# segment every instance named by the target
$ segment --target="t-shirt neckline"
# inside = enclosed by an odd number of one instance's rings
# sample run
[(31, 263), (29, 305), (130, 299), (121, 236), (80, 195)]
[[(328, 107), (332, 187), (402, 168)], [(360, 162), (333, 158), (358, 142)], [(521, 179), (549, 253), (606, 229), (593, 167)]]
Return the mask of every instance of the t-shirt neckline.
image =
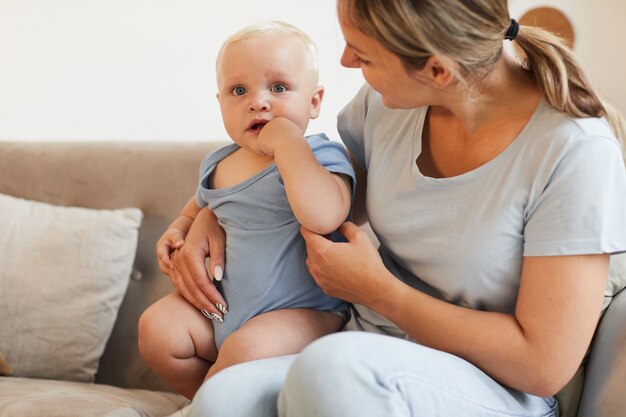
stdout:
[(450, 177), (436, 178), (423, 175), (417, 166), (416, 161), (421, 152), (421, 141), (425, 120), (429, 107), (423, 107), (420, 111), (416, 123), (413, 136), (413, 152), (411, 164), (411, 174), (414, 179), (420, 182), (433, 185), (452, 184), (461, 184), (481, 176), (495, 169), (510, 158), (523, 144), (530, 135), (529, 133), (544, 110), (546, 104), (545, 99), (542, 97), (530, 118), (523, 128), (514, 140), (496, 156), (482, 165), (462, 174)]

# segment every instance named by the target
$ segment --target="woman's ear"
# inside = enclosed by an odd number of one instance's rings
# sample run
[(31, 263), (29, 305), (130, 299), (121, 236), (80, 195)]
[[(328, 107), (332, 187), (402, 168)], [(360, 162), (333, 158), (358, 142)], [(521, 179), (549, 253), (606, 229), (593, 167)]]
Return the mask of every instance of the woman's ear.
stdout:
[(323, 86), (317, 86), (314, 91), (314, 93), (311, 99), (311, 104), (310, 119), (314, 119), (318, 117), (321, 109), (321, 105), (325, 91)]
[(438, 56), (434, 55), (429, 57), (424, 68), (421, 72), (421, 74), (429, 79), (433, 87), (439, 89), (447, 87), (454, 79), (454, 61), (445, 56)]

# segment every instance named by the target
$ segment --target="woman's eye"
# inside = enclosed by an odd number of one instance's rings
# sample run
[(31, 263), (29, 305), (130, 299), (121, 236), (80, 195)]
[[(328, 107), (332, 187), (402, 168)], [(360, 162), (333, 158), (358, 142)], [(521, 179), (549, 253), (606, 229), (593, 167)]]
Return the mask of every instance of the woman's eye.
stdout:
[(287, 91), (287, 87), (285, 85), (279, 84), (277, 84), (271, 87), (271, 91), (275, 93), (283, 93)]
[(246, 91), (245, 87), (240, 86), (236, 86), (238, 87), (235, 87), (231, 90), (232, 92), (235, 96), (239, 96), (245, 94), (246, 92)]

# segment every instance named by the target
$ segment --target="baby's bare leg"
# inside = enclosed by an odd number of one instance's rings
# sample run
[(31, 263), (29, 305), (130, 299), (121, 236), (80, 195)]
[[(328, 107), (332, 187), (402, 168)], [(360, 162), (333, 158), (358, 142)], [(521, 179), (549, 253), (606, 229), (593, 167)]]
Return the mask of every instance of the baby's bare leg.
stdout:
[(217, 350), (214, 343), (212, 323), (180, 295), (174, 292), (161, 299), (149, 307), (142, 315), (139, 322), (139, 349), (145, 360), (149, 363), (153, 370), (178, 392), (191, 399), (202, 383), (209, 368), (217, 356)]
[(285, 309), (264, 313), (249, 320), (227, 338), (221, 346), (217, 360), (207, 373), (206, 379), (223, 369), (236, 364), (252, 360), (298, 353), (311, 342), (320, 337), (339, 330), (344, 322), (344, 318), (336, 314), (306, 309)]

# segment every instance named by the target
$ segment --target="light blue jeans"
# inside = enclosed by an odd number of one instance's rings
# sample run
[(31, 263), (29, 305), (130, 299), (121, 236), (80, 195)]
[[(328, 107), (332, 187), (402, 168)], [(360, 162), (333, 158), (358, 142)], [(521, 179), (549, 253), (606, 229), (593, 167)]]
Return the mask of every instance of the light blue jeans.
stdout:
[(203, 385), (193, 400), (191, 417), (354, 417), (358, 416), (377, 417), (402, 416), (441, 417), (509, 417), (513, 416), (536, 417), (558, 417), (556, 399), (542, 398), (522, 393), (500, 385), (475, 366), (458, 357), (397, 338), (363, 332), (341, 332), (320, 339), (309, 346), (300, 355), (268, 359), (237, 365), (218, 373)]

